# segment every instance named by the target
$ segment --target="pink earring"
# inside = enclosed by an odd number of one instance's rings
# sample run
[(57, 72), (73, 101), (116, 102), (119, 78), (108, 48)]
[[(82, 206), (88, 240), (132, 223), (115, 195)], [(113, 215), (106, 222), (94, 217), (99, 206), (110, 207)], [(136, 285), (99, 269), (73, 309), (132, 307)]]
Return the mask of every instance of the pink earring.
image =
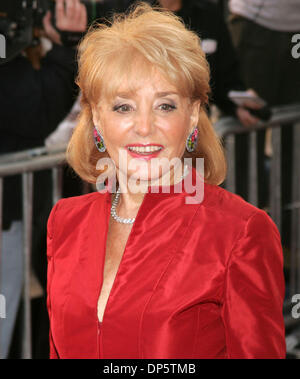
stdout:
[(97, 128), (98, 127), (94, 126), (94, 132), (93, 130), (94, 140), (97, 148), (100, 152), (104, 152), (106, 151), (106, 147), (104, 143), (104, 140), (101, 134)]
[(198, 133), (198, 131), (197, 126), (195, 126), (192, 132), (188, 137), (186, 141), (186, 150), (189, 152), (193, 152), (195, 149), (197, 145)]

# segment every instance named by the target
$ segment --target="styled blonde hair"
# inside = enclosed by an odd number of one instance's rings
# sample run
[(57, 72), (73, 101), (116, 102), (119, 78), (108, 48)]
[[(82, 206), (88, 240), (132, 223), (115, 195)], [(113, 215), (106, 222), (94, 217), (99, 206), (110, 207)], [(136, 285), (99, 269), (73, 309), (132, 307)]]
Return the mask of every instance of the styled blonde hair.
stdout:
[[(183, 158), (192, 157), (194, 166), (198, 156), (204, 158), (204, 171), (205, 181), (211, 184), (219, 184), (224, 181), (226, 173), (226, 163), (222, 146), (207, 115), (206, 110), (210, 90), (209, 83), (210, 76), (208, 64), (201, 46), (199, 37), (193, 32), (187, 29), (179, 18), (171, 12), (155, 8), (145, 3), (138, 3), (126, 14), (116, 14), (110, 23), (96, 23), (91, 26), (78, 48), (78, 60), (79, 70), (76, 82), (81, 90), (81, 111), (78, 122), (67, 148), (67, 161), (82, 179), (93, 184), (101, 172), (96, 169), (96, 163), (102, 157), (108, 156), (107, 152), (101, 154), (96, 148), (93, 137), (93, 119), (92, 110), (98, 103), (102, 96), (114, 96), (124, 79), (133, 85), (146, 75), (150, 74), (153, 67), (159, 70), (169, 82), (173, 84), (183, 96), (189, 97), (192, 101), (201, 100), (200, 116), (198, 122), (198, 146), (193, 153), (185, 152)], [(137, 60), (145, 63), (138, 65), (134, 64)]]

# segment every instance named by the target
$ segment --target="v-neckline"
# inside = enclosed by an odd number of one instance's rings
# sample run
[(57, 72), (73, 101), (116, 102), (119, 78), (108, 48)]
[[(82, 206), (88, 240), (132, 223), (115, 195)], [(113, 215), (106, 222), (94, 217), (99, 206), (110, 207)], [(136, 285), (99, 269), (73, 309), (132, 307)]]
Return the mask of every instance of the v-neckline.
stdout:
[(108, 233), (109, 224), (110, 220), (111, 200), (111, 194), (108, 190), (105, 195), (106, 197), (105, 206), (106, 204), (106, 210), (105, 208), (106, 214), (105, 235), (103, 241), (103, 250), (104, 252), (102, 260), (101, 271), (101, 277), (99, 285), (96, 308), (97, 320), (100, 325), (103, 326), (104, 319), (106, 312), (112, 293), (115, 289), (118, 276), (126, 251), (130, 242), (131, 237), (136, 227), (135, 226), (139, 218), (139, 214), (140, 214), (146, 199), (148, 192), (146, 192), (142, 202), (139, 208), (133, 224), (127, 239), (122, 255), (116, 274), (114, 278), (112, 286), (109, 293), (105, 307), (103, 313), (102, 321), (99, 320), (98, 315), (98, 303), (102, 290), (104, 279), (104, 270), (106, 258), (106, 249)]
[[(98, 323), (103, 327), (103, 323), (105, 322), (105, 315), (107, 312), (111, 298), (117, 286), (120, 270), (124, 261), (125, 255), (133, 235), (136, 229), (139, 225), (139, 220), (141, 216), (142, 211), (150, 195), (168, 195), (169, 193), (163, 190), (170, 189), (170, 194), (180, 195), (180, 193), (176, 192), (175, 189), (180, 184), (181, 180), (180, 182), (173, 184), (169, 186), (165, 185), (153, 186), (152, 187), (149, 185), (146, 192), (142, 202), (139, 208), (125, 246), (112, 286), (110, 290), (104, 310), (103, 314), (102, 321), (99, 320), (98, 315), (98, 301), (100, 297), (103, 285), (104, 277), (104, 269), (106, 257), (106, 247), (107, 241), (110, 216), (111, 205), (112, 201), (111, 197), (111, 193), (109, 189), (104, 190), (105, 200), (105, 228), (102, 248), (104, 252), (101, 263), (100, 282), (98, 287), (96, 303), (96, 318)], [(193, 176), (193, 172), (194, 168), (190, 167), (187, 175), (183, 180), (187, 177), (191, 175)], [(186, 192), (183, 184), (181, 194)], [(157, 189), (151, 192), (151, 188)]]

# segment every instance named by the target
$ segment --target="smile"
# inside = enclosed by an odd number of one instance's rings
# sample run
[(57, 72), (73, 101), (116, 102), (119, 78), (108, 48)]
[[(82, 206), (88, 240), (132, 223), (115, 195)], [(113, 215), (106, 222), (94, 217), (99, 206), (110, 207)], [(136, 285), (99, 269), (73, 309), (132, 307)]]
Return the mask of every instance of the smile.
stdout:
[(147, 146), (129, 146), (127, 147), (129, 151), (139, 154), (146, 155), (153, 153), (159, 152), (162, 148), (161, 146), (149, 145)]

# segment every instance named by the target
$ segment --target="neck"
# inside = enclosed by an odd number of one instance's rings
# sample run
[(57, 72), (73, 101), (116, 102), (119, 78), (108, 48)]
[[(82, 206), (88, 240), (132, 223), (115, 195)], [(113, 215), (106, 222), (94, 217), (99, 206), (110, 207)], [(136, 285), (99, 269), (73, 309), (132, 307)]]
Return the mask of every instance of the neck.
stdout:
[(161, 186), (174, 185), (182, 180), (183, 171), (183, 167), (180, 165), (172, 169), (168, 172), (158, 179), (150, 181), (140, 181), (137, 186), (135, 181), (131, 182), (127, 177), (127, 181), (120, 180), (121, 176), (117, 174), (119, 186), (121, 191), (118, 203), (118, 215), (121, 217), (130, 218), (135, 216), (144, 198), (146, 192), (148, 192), (148, 186)]
[(174, 12), (175, 12), (181, 9), (182, 5), (182, 0), (161, 0), (159, 1), (162, 7)]

